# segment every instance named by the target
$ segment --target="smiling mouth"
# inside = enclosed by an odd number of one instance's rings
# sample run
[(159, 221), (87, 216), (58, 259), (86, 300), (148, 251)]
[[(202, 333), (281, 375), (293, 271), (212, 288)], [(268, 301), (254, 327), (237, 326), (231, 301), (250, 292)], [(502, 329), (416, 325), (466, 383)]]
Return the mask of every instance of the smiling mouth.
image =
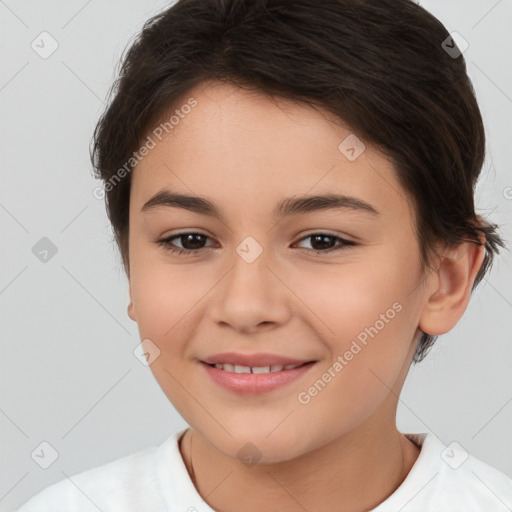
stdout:
[(213, 368), (236, 374), (264, 374), (280, 372), (291, 370), (304, 366), (313, 364), (317, 361), (310, 361), (305, 363), (282, 365), (274, 365), (254, 367), (241, 365), (235, 365), (227, 363), (223, 364), (219, 363), (212, 364), (204, 363)]
[[(310, 373), (319, 361), (296, 361), (292, 363), (288, 360), (286, 365), (271, 364), (263, 366), (257, 366), (239, 365), (228, 363), (213, 362), (209, 363), (201, 361), (201, 366), (205, 369), (208, 376), (215, 384), (220, 386), (231, 393), (235, 393), (244, 396), (254, 396), (269, 393), (287, 386)], [(262, 361), (256, 364), (262, 364)]]

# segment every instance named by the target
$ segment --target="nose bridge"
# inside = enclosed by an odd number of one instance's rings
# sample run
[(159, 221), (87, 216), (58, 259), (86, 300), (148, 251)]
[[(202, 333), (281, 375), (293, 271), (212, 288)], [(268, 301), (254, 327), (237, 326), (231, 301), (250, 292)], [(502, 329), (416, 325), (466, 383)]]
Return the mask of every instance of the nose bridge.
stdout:
[(262, 323), (278, 323), (284, 321), (288, 310), (284, 287), (271, 269), (273, 265), (272, 251), (263, 247), (253, 236), (247, 236), (235, 248), (235, 253), (230, 260), (231, 265), (230, 270), (223, 280), (216, 300), (213, 314), (216, 321), (230, 324), (234, 327), (242, 329), (251, 329)]
[(275, 293), (275, 283), (268, 282), (273, 276), (268, 267), (272, 264), (271, 249), (267, 247), (265, 248), (253, 236), (247, 236), (235, 248), (235, 254), (232, 259), (232, 264), (231, 271), (227, 277), (226, 291), (231, 293), (242, 294), (241, 299), (245, 294), (257, 301), (262, 299), (262, 295), (267, 296), (268, 301), (268, 294), (272, 289)]

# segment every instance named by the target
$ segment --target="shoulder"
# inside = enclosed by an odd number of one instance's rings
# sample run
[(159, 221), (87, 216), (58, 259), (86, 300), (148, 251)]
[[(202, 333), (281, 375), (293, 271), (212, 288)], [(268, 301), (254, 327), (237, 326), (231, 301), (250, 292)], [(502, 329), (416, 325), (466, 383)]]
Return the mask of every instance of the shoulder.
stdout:
[(374, 510), (380, 512), (386, 512), (397, 506), (403, 512), (459, 512), (486, 511), (501, 512), (510, 511), (512, 506), (512, 479), (497, 469), (471, 455), (456, 441), (445, 446), (432, 432), (427, 434), (406, 434), (409, 438), (421, 446), (420, 455), (404, 482), (388, 499)]
[(102, 510), (104, 512), (122, 511), (127, 512), (143, 509), (149, 507), (156, 512), (166, 510), (164, 501), (159, 490), (159, 486), (157, 474), (158, 468), (158, 453), (171, 443), (175, 443), (179, 432), (175, 432), (158, 446), (152, 446), (113, 461), (65, 478), (45, 488), (22, 505), (17, 512), (62, 512), (76, 511), (85, 512)]
[(444, 446), (436, 439), (435, 445), (441, 448), (439, 470), (433, 481), (432, 502), (441, 505), (448, 504), (453, 506), (453, 510), (475, 511), (490, 510), (497, 512), (502, 511), (510, 511), (512, 504), (512, 480), (506, 475), (488, 464), (469, 454), (457, 442)]

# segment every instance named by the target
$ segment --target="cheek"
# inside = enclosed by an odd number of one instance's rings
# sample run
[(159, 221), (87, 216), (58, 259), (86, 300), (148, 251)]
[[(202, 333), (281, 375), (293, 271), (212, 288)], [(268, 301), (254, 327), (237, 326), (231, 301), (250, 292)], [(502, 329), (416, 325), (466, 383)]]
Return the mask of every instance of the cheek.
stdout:
[(171, 347), (176, 347), (185, 341), (181, 335), (184, 328), (190, 329), (190, 323), (201, 308), (202, 303), (212, 286), (212, 272), (208, 273), (206, 267), (200, 268), (194, 264), (174, 264), (166, 263), (164, 252), (157, 256), (146, 248), (144, 253), (142, 249), (132, 261), (131, 295), (135, 308), (135, 312), (141, 336), (157, 338)]
[(402, 309), (410, 299), (407, 295), (414, 285), (415, 279), (415, 270), (409, 262), (390, 257), (385, 260), (380, 256), (380, 263), (377, 257), (343, 262), (342, 264), (311, 266), (302, 272), (286, 276), (287, 281), (293, 283), (293, 291), (317, 319), (314, 325), (321, 325), (326, 334), (325, 338), (332, 349), (341, 350), (353, 339), (376, 323), (380, 333), (392, 333), (405, 315), (396, 311)]
[(187, 373), (187, 368), (183, 363), (186, 357), (187, 350), (198, 326), (198, 315), (202, 315), (204, 299), (213, 284), (193, 265), (166, 264), (164, 256), (155, 256), (149, 249), (141, 249), (132, 260), (131, 296), (135, 307), (136, 319), (141, 340), (148, 339), (158, 347), (159, 355), (150, 365), (150, 369), (162, 389), (175, 408), (188, 421), (194, 421), (190, 416), (190, 396), (185, 390), (184, 385), (190, 377)]
[(334, 421), (336, 417), (350, 417), (356, 422), (359, 414), (364, 415), (372, 411), (385, 397), (401, 373), (404, 364), (407, 360), (417, 325), (417, 312), (412, 291), (417, 281), (415, 260), (407, 260), (391, 253), (389, 258), (383, 259), (376, 263), (359, 262), (345, 266), (331, 267), (332, 271), (319, 270), (317, 275), (304, 276), (297, 284), (304, 292), (310, 282), (307, 304), (320, 318), (327, 334), (321, 339), (327, 349), (328, 356), (316, 375), (310, 379), (312, 398), (308, 407), (321, 413), (327, 411)]

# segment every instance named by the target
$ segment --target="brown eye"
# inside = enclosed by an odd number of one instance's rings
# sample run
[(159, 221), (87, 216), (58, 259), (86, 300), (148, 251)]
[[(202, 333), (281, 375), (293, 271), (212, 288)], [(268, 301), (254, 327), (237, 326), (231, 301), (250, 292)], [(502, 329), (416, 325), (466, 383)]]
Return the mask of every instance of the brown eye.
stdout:
[[(205, 248), (204, 243), (209, 237), (200, 233), (189, 232), (187, 233), (181, 233), (157, 241), (157, 243), (165, 248), (165, 249), (178, 254), (191, 253), (197, 252), (204, 248)], [(182, 246), (182, 247), (175, 245), (174, 240), (179, 240)]]
[[(173, 253), (188, 255), (199, 254), (201, 250), (209, 247), (204, 243), (211, 238), (201, 233), (189, 232), (181, 233), (156, 241), (157, 244), (162, 246), (167, 250)], [(309, 239), (312, 247), (312, 249), (302, 247), (307, 251), (319, 255), (328, 254), (334, 251), (357, 245), (356, 243), (328, 233), (315, 233), (302, 238), (299, 243)], [(176, 245), (175, 241), (179, 241), (181, 245)]]
[(328, 233), (314, 233), (302, 238), (299, 243), (305, 240), (311, 240), (312, 249), (304, 248), (308, 251), (311, 251), (317, 254), (324, 253), (329, 253), (335, 250), (339, 250), (347, 247), (356, 245), (356, 243)]

